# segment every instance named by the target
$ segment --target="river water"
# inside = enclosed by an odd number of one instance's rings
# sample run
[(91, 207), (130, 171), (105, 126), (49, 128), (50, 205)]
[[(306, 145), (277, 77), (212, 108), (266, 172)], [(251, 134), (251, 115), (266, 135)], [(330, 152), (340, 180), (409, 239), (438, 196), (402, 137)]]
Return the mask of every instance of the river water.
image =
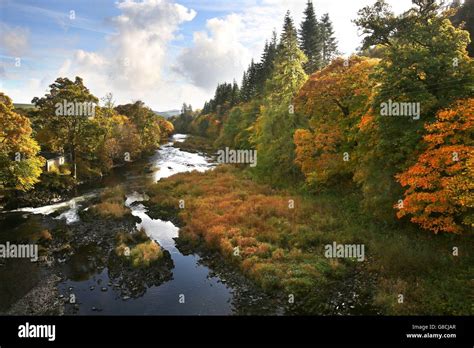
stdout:
[[(43, 229), (44, 216), (57, 213), (54, 219), (64, 221), (68, 224), (80, 224), (79, 210), (87, 209), (89, 200), (97, 195), (102, 188), (121, 184), (127, 191), (126, 205), (130, 207), (133, 215), (140, 218), (141, 222), (136, 225), (138, 229), (142, 228), (150, 238), (156, 241), (170, 254), (172, 261), (171, 276), (158, 285), (146, 285), (140, 296), (124, 296), (113, 272), (108, 264), (98, 266), (101, 258), (93, 244), (78, 250), (70, 260), (65, 261), (63, 268), (65, 276), (58, 286), (61, 297), (69, 298), (73, 294), (75, 298), (75, 304), (68, 314), (99, 315), (223, 315), (236, 313), (234, 297), (236, 291), (207, 266), (197, 254), (184, 254), (177, 248), (175, 240), (179, 235), (179, 229), (172, 222), (153, 219), (148, 216), (146, 208), (140, 202), (148, 198), (141, 193), (146, 185), (178, 173), (197, 170), (202, 172), (213, 169), (214, 163), (203, 154), (195, 154), (182, 151), (172, 146), (175, 141), (183, 141), (186, 136), (177, 134), (173, 137), (172, 142), (164, 145), (144, 164), (150, 167), (145, 175), (142, 164), (135, 164), (128, 168), (122, 168), (104, 180), (101, 188), (95, 187), (87, 190), (80, 196), (69, 201), (38, 208), (27, 208), (0, 214), (0, 243), (22, 237)], [(0, 311), (5, 310), (20, 296), (33, 287), (39, 276), (40, 268), (22, 260), (9, 260), (0, 265)]]

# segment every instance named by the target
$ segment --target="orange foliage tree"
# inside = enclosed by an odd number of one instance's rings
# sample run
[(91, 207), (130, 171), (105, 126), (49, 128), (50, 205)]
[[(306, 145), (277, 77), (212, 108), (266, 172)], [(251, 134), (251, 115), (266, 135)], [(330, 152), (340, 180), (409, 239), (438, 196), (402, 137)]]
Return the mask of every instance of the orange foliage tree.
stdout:
[(474, 193), (474, 141), (472, 136), (474, 124), (474, 99), (459, 100), (451, 109), (442, 110), (438, 112), (436, 122), (426, 126), (427, 134), (424, 138), (427, 148), (419, 157), (417, 163), (401, 174), (397, 175), (397, 179), (406, 190), (403, 205), (399, 207), (398, 217), (410, 216), (412, 222), (419, 224), (422, 228), (435, 232), (461, 233), (468, 225), (471, 229), (473, 225)]
[(309, 127), (305, 129), (298, 129), (294, 135), (294, 141), (296, 145), (296, 162), (304, 173), (309, 184), (328, 184), (331, 179), (338, 179), (342, 176), (352, 175), (355, 163), (356, 135), (361, 118), (369, 107), (374, 82), (370, 76), (378, 62), (376, 59), (368, 59), (363, 57), (353, 56), (349, 60), (337, 59), (324, 69), (312, 75), (308, 81), (301, 89), (295, 101), (296, 111), (307, 118)]

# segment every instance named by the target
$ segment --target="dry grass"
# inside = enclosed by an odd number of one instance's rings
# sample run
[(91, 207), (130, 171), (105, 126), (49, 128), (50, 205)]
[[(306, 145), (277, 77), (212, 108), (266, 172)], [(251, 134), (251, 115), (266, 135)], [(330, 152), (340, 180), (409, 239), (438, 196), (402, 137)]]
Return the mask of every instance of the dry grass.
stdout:
[(115, 251), (118, 256), (129, 259), (131, 263), (134, 267), (148, 267), (153, 263), (159, 260), (163, 257), (163, 250), (159, 244), (149, 238), (143, 229), (132, 234), (125, 232), (119, 233), (117, 236), (117, 245)]
[(130, 254), (132, 265), (135, 267), (148, 267), (152, 263), (162, 258), (163, 256), (163, 251), (161, 247), (157, 242), (151, 240), (137, 245), (132, 248)]
[[(221, 167), (211, 172), (205, 173), (179, 174), (154, 186), (151, 190), (151, 204), (157, 203), (161, 204), (165, 201), (177, 206), (179, 200), (184, 199), (187, 207), (179, 212), (185, 224), (180, 233), (181, 237), (191, 242), (197, 243), (204, 242), (208, 248), (218, 251), (227, 258), (239, 264), (243, 272), (269, 291), (282, 289), (293, 292), (303, 283), (318, 284), (320, 274), (305, 263), (313, 261), (330, 264), (322, 255), (300, 250), (294, 242), (299, 227), (297, 222), (309, 213), (300, 199), (255, 183), (248, 179), (236, 175), (236, 170), (230, 167)], [(297, 209), (290, 208), (290, 200), (294, 200)], [(292, 262), (284, 262), (287, 258), (292, 258)], [(165, 192), (172, 195), (164, 198)], [(304, 261), (296, 264), (297, 260)], [(288, 281), (289, 277), (294, 281)]]
[(122, 204), (118, 203), (107, 202), (103, 202), (96, 205), (90, 209), (97, 215), (101, 217), (118, 219), (123, 217), (130, 213), (130, 209), (129, 209)]
[(95, 215), (104, 218), (120, 219), (130, 214), (131, 210), (125, 206), (125, 194), (124, 190), (120, 185), (115, 187), (104, 190), (100, 196), (101, 202), (95, 205), (90, 208), (90, 212)]

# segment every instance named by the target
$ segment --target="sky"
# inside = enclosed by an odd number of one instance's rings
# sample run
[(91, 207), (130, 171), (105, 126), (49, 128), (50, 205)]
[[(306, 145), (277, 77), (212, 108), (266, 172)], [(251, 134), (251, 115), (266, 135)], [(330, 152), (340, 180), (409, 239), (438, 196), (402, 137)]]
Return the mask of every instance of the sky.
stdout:
[[(44, 96), (56, 78), (81, 76), (91, 92), (100, 99), (111, 91), (117, 105), (141, 100), (156, 111), (179, 109), (183, 102), (192, 104), (195, 109), (202, 107), (205, 101), (211, 98), (218, 83), (236, 81), (240, 83), (244, 71), (252, 59), (259, 60), (266, 40), (271, 38), (273, 29), (280, 33), (286, 11), (290, 10), (295, 23), (299, 26), (307, 0), (118, 0), (0, 0), (0, 90), (12, 98), (14, 103), (30, 103), (33, 98)], [(356, 26), (352, 22), (360, 8), (373, 4), (376, 0), (312, 0), (318, 17), (327, 12), (332, 20), (341, 55), (350, 55), (360, 46), (361, 38)], [(411, 0), (388, 0), (394, 12), (401, 13), (411, 7)]]

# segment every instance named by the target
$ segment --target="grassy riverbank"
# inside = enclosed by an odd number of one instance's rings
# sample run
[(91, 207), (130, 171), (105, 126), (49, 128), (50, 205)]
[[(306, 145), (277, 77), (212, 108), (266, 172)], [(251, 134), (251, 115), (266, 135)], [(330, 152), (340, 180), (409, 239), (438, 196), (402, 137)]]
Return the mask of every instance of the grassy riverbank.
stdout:
[[(472, 253), (472, 237), (449, 235), (433, 235), (420, 231), (412, 225), (400, 226), (381, 225), (361, 214), (358, 204), (360, 197), (356, 192), (348, 192), (347, 188), (314, 196), (294, 192), (275, 190), (267, 186), (256, 184), (246, 176), (246, 172), (227, 166), (205, 173), (183, 173), (161, 181), (150, 188), (149, 211), (178, 213), (183, 228), (180, 233), (181, 239), (193, 245), (219, 252), (227, 262), (233, 264), (270, 294), (288, 303), (288, 310), (297, 313), (334, 313), (334, 306), (346, 306), (346, 313), (364, 314), (379, 313), (394, 315), (439, 314), (468, 315), (474, 312), (468, 300), (472, 294), (472, 276), (474, 268)], [(362, 262), (352, 259), (325, 258), (324, 246), (334, 242), (341, 244), (365, 244), (366, 261)], [(337, 302), (332, 300), (339, 293), (346, 297)], [(458, 247), (459, 256), (453, 256), (453, 247)]]
[(214, 144), (214, 141), (208, 138), (195, 135), (190, 135), (182, 142), (175, 142), (173, 146), (181, 150), (193, 153), (197, 153), (202, 152), (211, 155), (217, 152), (217, 148)]

